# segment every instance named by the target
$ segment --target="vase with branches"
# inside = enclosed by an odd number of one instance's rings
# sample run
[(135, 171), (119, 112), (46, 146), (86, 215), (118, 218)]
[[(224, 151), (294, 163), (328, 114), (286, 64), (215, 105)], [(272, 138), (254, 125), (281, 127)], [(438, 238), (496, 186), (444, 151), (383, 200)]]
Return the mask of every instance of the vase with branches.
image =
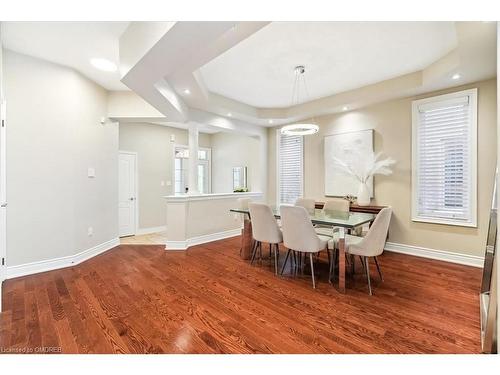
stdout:
[(345, 160), (335, 157), (334, 161), (336, 164), (344, 173), (353, 177), (359, 182), (359, 187), (357, 197), (357, 203), (361, 206), (365, 206), (370, 204), (370, 195), (367, 183), (370, 178), (377, 174), (384, 175), (388, 175), (392, 174), (391, 166), (395, 164), (395, 160), (389, 157), (382, 159), (382, 153), (375, 154), (374, 152), (367, 153), (353, 152), (350, 156), (349, 160)]

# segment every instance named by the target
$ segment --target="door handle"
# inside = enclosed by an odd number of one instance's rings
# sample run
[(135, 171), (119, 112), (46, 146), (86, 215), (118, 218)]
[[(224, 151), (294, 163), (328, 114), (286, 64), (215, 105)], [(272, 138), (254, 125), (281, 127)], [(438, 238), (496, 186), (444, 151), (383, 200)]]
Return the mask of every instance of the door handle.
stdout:
[(4, 203), (0, 205), (1, 208), (6, 208), (7, 207), (7, 203)]
[(134, 201), (135, 199), (136, 198), (132, 197), (128, 199), (131, 201)]

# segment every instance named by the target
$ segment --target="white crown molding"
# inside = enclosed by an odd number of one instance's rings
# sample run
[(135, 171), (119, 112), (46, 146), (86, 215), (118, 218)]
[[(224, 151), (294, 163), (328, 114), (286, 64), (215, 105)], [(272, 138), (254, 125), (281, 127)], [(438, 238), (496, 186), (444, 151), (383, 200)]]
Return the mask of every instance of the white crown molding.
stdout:
[(157, 226), (159, 227), (155, 227), (141, 228), (137, 229), (135, 236), (136, 235), (145, 235), (149, 234), (162, 232), (166, 230), (166, 226)]
[(484, 263), (484, 259), (483, 257), (451, 252), (415, 246), (397, 243), (387, 242), (384, 249), (387, 251), (426, 258), (448, 262), (460, 264), (475, 267), (482, 268)]
[(170, 251), (187, 250), (191, 246), (199, 245), (205, 243), (241, 235), (241, 228), (234, 229), (222, 232), (194, 237), (189, 239), (185, 241), (168, 241), (167, 239), (165, 250)]
[(62, 257), (53, 259), (34, 262), (12, 266), (8, 266), (5, 273), (5, 279), (9, 279), (33, 274), (55, 270), (76, 265), (81, 263), (93, 257), (120, 245), (119, 238), (115, 238), (71, 256)]

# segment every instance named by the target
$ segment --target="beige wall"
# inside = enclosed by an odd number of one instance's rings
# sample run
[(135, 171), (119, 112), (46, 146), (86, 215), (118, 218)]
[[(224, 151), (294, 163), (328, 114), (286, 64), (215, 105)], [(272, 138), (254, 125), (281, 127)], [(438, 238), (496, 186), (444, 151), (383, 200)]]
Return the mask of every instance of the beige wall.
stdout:
[[(106, 116), (106, 91), (71, 69), (34, 58), (4, 50), (5, 93), (7, 102), (7, 198), (9, 203), (7, 215), (7, 265), (10, 266), (70, 256), (116, 238), (118, 234), (117, 185), (118, 126), (112, 123), (100, 124), (100, 118)], [(95, 168), (96, 178), (87, 178), (88, 167)], [(95, 233), (89, 237), (87, 231), (90, 225)]]
[[(174, 144), (180, 144), (187, 145), (188, 139), (188, 131), (181, 129), (144, 123), (121, 123), (119, 133), (119, 149), (123, 151), (132, 151), (138, 153), (139, 217), (139, 229), (165, 226), (166, 222), (165, 209), (165, 202), (162, 197), (173, 193), (174, 186), (173, 151)], [(206, 134), (200, 134), (199, 139), (200, 147), (210, 147), (210, 136)], [(171, 134), (175, 135), (175, 142), (170, 142)], [(161, 186), (163, 180), (165, 185)], [(171, 185), (167, 186), (169, 180)]]
[[(304, 196), (322, 200), (328, 199), (324, 196), (324, 157), (323, 142), (324, 136), (335, 133), (365, 129), (374, 129), (374, 146), (376, 152), (381, 151), (398, 161), (392, 176), (376, 176), (375, 181), (375, 204), (391, 205), (395, 211), (391, 224), (389, 241), (403, 244), (481, 256), (483, 255), (488, 226), (489, 208), (491, 201), (496, 160), (496, 80), (488, 80), (465, 86), (410, 98), (389, 101), (346, 113), (325, 116), (315, 119), (320, 127), (318, 134), (305, 137), (304, 150)], [(474, 228), (411, 222), (411, 104), (412, 100), (474, 87), (478, 87), (478, 228)], [(269, 130), (269, 162), (268, 187), (270, 204), (276, 204), (276, 128)]]
[(232, 171), (233, 167), (243, 166), (247, 166), (247, 178), (249, 191), (256, 191), (260, 185), (259, 182), (260, 177), (259, 168), (259, 145), (260, 141), (258, 138), (230, 133), (221, 132), (211, 135), (212, 155), (212, 192), (219, 193), (232, 192), (233, 188)]

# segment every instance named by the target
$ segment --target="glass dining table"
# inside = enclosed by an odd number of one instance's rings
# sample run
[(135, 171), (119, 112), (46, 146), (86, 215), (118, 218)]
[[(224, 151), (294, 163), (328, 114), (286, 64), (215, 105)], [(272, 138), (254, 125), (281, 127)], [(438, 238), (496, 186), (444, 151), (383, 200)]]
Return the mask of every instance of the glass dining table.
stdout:
[[(345, 260), (345, 236), (346, 232), (352, 230), (365, 224), (371, 224), (377, 215), (371, 213), (351, 212), (338, 211), (332, 210), (315, 209), (309, 211), (309, 213), (312, 224), (332, 228), (332, 237), (334, 232), (338, 234), (338, 248), (339, 252), (338, 261), (338, 284), (337, 288), (341, 293), (345, 293), (345, 271), (346, 267)], [(244, 222), (242, 240), (242, 249), (247, 249), (244, 253), (248, 254), (248, 249), (250, 249), (252, 240), (250, 214), (248, 209), (235, 208), (230, 210), (231, 212), (244, 214)], [(271, 208), (274, 215), (278, 220), (281, 216), (278, 207)]]

